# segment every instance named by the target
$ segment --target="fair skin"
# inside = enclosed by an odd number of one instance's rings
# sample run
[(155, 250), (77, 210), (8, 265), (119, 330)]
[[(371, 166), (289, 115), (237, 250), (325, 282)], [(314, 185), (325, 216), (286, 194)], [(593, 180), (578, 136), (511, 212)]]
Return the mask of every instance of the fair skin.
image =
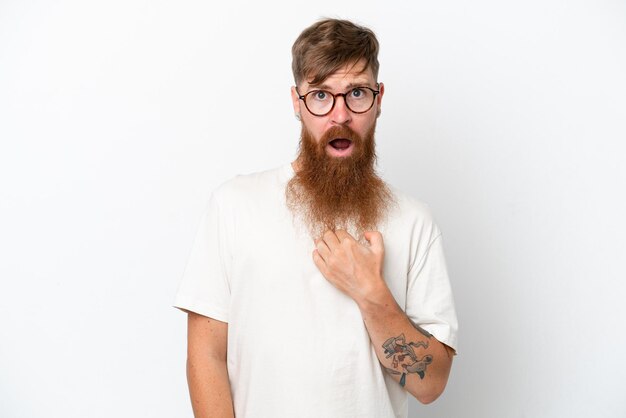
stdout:
[[(402, 384), (416, 399), (425, 404), (432, 402), (443, 392), (449, 376), (454, 350), (438, 341), (424, 330), (414, 325), (398, 305), (386, 284), (383, 274), (384, 248), (383, 237), (379, 231), (369, 231), (364, 234), (370, 246), (363, 246), (344, 230), (331, 231), (327, 230), (321, 238), (315, 241), (316, 247), (312, 254), (313, 261), (326, 279), (338, 289), (353, 299), (359, 308), (373, 346), (380, 362), (395, 380)], [(391, 338), (402, 342), (402, 347), (407, 343), (408, 347), (390, 358), (385, 351), (384, 345)], [(414, 360), (406, 354), (408, 350), (415, 356)], [(394, 364), (399, 357), (400, 362)], [(423, 366), (427, 358), (428, 364)]]
[[(386, 284), (383, 274), (384, 246), (382, 235), (377, 231), (366, 232), (365, 237), (369, 242), (369, 247), (359, 243), (345, 230), (328, 231), (314, 243), (316, 247), (312, 254), (313, 261), (324, 277), (338, 289), (353, 299), (358, 306), (379, 360), (395, 380), (402, 384), (421, 403), (431, 403), (443, 392), (449, 376), (454, 350), (438, 341), (423, 330), (415, 326), (398, 305)], [(336, 125), (345, 125), (362, 136), (372, 127), (380, 112), (385, 87), (381, 82), (379, 88), (380, 92), (373, 107), (367, 112), (357, 115), (346, 108), (343, 98), (337, 98), (333, 110), (327, 115), (321, 117), (310, 114), (299, 97), (294, 86), (291, 91), (294, 112), (300, 115), (302, 122), (318, 141), (327, 130)], [(305, 81), (297, 88), (302, 95), (313, 89), (323, 89), (335, 93), (343, 93), (356, 86), (376, 87), (376, 81), (370, 69), (362, 72), (363, 62), (353, 66), (346, 66), (330, 76), (320, 85), (311, 85)], [(392, 336), (408, 344), (407, 350), (418, 359), (404, 361), (405, 367), (398, 364), (394, 367), (393, 361), (403, 353), (389, 358), (383, 346)], [(329, 155), (334, 156), (334, 150), (328, 144), (326, 150)], [(291, 163), (297, 172), (298, 161)], [(428, 364), (423, 367), (424, 359), (428, 359)], [(406, 370), (406, 376), (402, 380), (402, 374)]]
[(187, 377), (192, 406), (195, 418), (229, 418), (234, 417), (234, 412), (226, 362), (228, 327), (227, 323), (210, 318), (188, 311)]
[[(365, 247), (343, 230), (328, 231), (319, 239), (315, 241), (315, 249), (312, 254), (313, 261), (323, 276), (338, 289), (353, 299), (359, 308), (365, 325), (380, 362), (395, 380), (402, 384), (402, 371), (406, 370), (403, 386), (422, 403), (433, 402), (442, 392), (446, 384), (454, 351), (414, 325), (397, 304), (386, 284), (383, 274), (384, 247), (382, 235), (376, 231), (365, 232), (365, 236), (370, 245)], [(188, 311), (188, 347), (187, 376), (195, 418), (230, 417), (234, 416), (226, 362), (228, 324)], [(363, 137), (374, 124), (380, 112), (384, 88), (381, 82), (378, 88), (380, 92), (373, 107), (363, 114), (355, 114), (346, 108), (344, 98), (338, 97), (333, 109), (328, 115), (321, 117), (310, 114), (298, 96), (294, 86), (291, 90), (294, 112), (300, 115), (302, 122), (318, 141), (331, 126), (346, 125)], [(333, 93), (344, 93), (356, 86), (376, 87), (376, 81), (370, 69), (359, 73), (363, 66), (361, 62), (354, 66), (347, 66), (330, 75), (321, 85), (314, 86), (304, 81), (297, 87), (302, 95), (315, 88), (322, 88)], [(406, 365), (397, 364), (395, 370), (392, 362), (406, 352), (399, 352), (390, 358), (382, 347), (389, 339), (400, 336), (406, 350), (414, 352), (419, 361), (405, 361)], [(299, 165), (297, 160), (292, 163), (294, 170), (298, 172)], [(328, 145), (326, 150), (332, 157), (335, 151)], [(423, 359), (428, 359), (426, 367)]]
[[(381, 82), (378, 89), (380, 91), (372, 108), (368, 112), (361, 114), (352, 113), (346, 106), (343, 98), (337, 96), (334, 108), (328, 115), (321, 117), (315, 116), (308, 112), (302, 100), (299, 99), (295, 87), (290, 88), (294, 112), (300, 115), (302, 122), (309, 130), (315, 139), (319, 140), (325, 132), (333, 126), (344, 125), (349, 127), (358, 134), (363, 137), (374, 124), (376, 119), (379, 114), (384, 93), (384, 86)], [(370, 69), (360, 73), (364, 63), (360, 62), (353, 66), (351, 65), (343, 67), (331, 75), (319, 85), (313, 85), (304, 80), (298, 87), (299, 92), (303, 95), (314, 89), (323, 89), (335, 93), (343, 93), (358, 85), (376, 89), (376, 82)], [(297, 160), (292, 163), (294, 171), (298, 171), (299, 166)], [(329, 144), (326, 151), (332, 156), (334, 151)]]

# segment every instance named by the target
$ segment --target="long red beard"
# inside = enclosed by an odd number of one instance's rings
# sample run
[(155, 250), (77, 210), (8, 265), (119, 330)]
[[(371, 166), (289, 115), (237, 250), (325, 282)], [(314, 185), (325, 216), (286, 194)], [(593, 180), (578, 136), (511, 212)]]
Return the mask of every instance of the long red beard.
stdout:
[[(393, 194), (383, 180), (376, 174), (375, 167), (376, 158), (374, 137), (375, 125), (363, 138), (346, 126), (333, 127), (326, 132), (318, 143), (303, 125), (299, 147), (298, 163), (300, 164), (299, 170), (286, 186), (286, 196), (287, 206), (296, 217), (303, 221), (313, 238), (318, 238), (327, 230), (345, 229), (359, 240), (363, 242), (363, 232), (376, 229), (383, 220), (388, 209), (393, 200)], [(352, 154), (346, 157), (332, 157), (327, 154), (326, 145), (335, 138), (346, 138), (351, 140), (353, 144)]]

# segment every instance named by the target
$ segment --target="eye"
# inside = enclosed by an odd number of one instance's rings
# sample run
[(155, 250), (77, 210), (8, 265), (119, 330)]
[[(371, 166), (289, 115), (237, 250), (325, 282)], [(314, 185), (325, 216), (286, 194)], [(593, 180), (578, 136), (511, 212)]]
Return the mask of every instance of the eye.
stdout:
[(322, 90), (318, 90), (312, 94), (313, 98), (317, 100), (322, 101), (326, 100), (328, 97), (328, 93)]
[(365, 91), (361, 88), (356, 88), (352, 90), (351, 89), (350, 96), (353, 98), (357, 99), (361, 98), (365, 95)]

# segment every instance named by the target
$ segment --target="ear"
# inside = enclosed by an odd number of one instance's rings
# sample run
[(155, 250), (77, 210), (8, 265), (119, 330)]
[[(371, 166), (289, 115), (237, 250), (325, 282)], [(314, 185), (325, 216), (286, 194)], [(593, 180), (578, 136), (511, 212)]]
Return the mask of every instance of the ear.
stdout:
[(294, 113), (295, 115), (301, 114), (301, 110), (300, 105), (301, 107), (299, 96), (294, 85), (291, 88), (291, 94), (292, 102)]
[(377, 96), (377, 116), (380, 116), (381, 110), (382, 99), (385, 91), (384, 83), (380, 82), (382, 83), (379, 83), (379, 93)]

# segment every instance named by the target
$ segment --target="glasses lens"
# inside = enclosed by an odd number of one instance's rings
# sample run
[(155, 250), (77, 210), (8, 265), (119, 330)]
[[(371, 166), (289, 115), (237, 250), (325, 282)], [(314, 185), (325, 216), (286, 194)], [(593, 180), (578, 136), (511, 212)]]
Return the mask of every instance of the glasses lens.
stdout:
[(348, 92), (345, 97), (346, 103), (351, 110), (355, 112), (363, 112), (369, 110), (373, 104), (374, 100), (374, 93), (370, 90), (366, 88), (355, 88)]
[(322, 115), (328, 112), (332, 107), (334, 98), (332, 94), (326, 91), (322, 90), (313, 91), (306, 95), (306, 105), (310, 112), (317, 115)]

